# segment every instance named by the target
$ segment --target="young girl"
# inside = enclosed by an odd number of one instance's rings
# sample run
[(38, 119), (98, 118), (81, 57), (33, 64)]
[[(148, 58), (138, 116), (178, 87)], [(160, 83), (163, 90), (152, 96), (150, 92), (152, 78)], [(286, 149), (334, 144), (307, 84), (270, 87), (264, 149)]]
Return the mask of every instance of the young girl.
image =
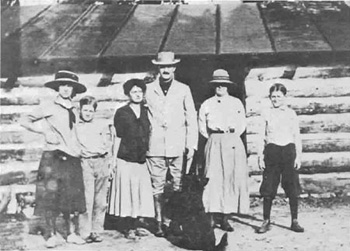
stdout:
[(256, 231), (259, 233), (264, 233), (270, 229), (270, 215), (272, 202), (276, 195), (278, 186), (281, 178), (282, 186), (289, 200), (292, 221), (291, 226), (291, 230), (298, 232), (303, 232), (304, 230), (298, 223), (297, 219), (298, 209), (298, 197), (300, 189), (299, 179), (297, 169), (300, 169), (300, 159), (302, 151), (298, 119), (296, 113), (285, 105), (285, 97), (287, 90), (285, 86), (277, 82), (270, 88), (269, 95), (272, 105), (272, 107), (262, 112), (263, 124), (263, 130), (261, 133), (262, 139), (258, 154), (258, 163), (261, 170), (263, 170), (263, 180), (260, 188), (260, 192), (264, 199), (263, 206), (263, 210), (264, 220), (262, 226)]
[[(58, 96), (53, 100), (47, 103), (42, 104), (32, 113), (21, 118), (21, 125), (31, 131), (44, 135), (46, 144), (43, 151), (39, 167), (36, 188), (36, 205), (34, 215), (45, 216), (47, 225), (46, 238), (46, 247), (51, 248), (57, 246), (60, 242), (56, 227), (56, 218), (61, 212), (66, 222), (67, 232), (67, 242), (77, 244), (84, 244), (85, 242), (79, 235), (79, 229), (78, 218), (79, 214), (86, 211), (82, 170), (80, 159), (81, 148), (77, 139), (76, 126), (77, 112), (72, 102), (72, 98), (76, 94), (85, 92), (86, 88), (83, 84), (79, 83), (79, 78), (75, 73), (68, 71), (59, 71), (55, 76), (55, 80), (49, 82), (45, 84), (46, 87), (51, 88), (58, 92)], [(70, 231), (70, 214), (74, 215), (72, 220), (75, 227), (74, 233)], [(34, 123), (39, 120), (45, 121), (41, 129)]]

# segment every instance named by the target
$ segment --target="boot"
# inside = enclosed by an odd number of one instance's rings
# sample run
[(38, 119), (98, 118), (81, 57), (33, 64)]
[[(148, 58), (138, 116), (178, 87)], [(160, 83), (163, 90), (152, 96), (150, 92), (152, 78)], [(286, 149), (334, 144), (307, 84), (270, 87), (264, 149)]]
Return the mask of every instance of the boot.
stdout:
[(272, 198), (268, 197), (264, 197), (263, 204), (263, 214), (264, 220), (262, 224), (257, 230), (256, 232), (261, 234), (266, 232), (270, 230), (271, 226), (270, 222), (270, 218), (272, 203)]
[(300, 232), (298, 233), (304, 232), (304, 228), (300, 226), (297, 219), (293, 219), (292, 222), (291, 226), (291, 230), (295, 232)]
[(162, 200), (163, 194), (158, 194), (154, 195), (154, 201), (156, 217), (157, 222), (155, 236), (158, 237), (165, 237), (165, 233), (162, 228)]
[(221, 225), (221, 229), (225, 231), (232, 232), (234, 231), (233, 227), (228, 223), (228, 219), (229, 215), (228, 214), (224, 214), (222, 220)]
[(271, 226), (270, 224), (270, 220), (269, 219), (265, 219), (262, 224), (257, 230), (257, 233), (261, 234), (266, 232), (270, 230)]
[(298, 198), (295, 196), (291, 196), (289, 199), (290, 208), (291, 212), (292, 223), (291, 224), (291, 230), (295, 232), (304, 232), (304, 228), (302, 228), (299, 224), (297, 219), (298, 215)]

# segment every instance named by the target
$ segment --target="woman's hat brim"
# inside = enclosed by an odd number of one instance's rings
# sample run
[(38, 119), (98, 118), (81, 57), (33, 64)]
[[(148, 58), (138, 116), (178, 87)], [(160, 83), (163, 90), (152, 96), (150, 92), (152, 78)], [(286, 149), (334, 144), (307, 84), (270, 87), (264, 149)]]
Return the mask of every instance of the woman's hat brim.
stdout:
[(82, 93), (86, 92), (87, 88), (82, 84), (73, 80), (69, 79), (59, 79), (61, 80), (56, 80), (50, 81), (44, 84), (46, 87), (56, 90), (54, 91), (58, 91), (59, 90), (59, 86), (64, 85), (68, 85), (72, 86), (76, 94)]
[(152, 63), (155, 65), (174, 65), (180, 62), (181, 61), (180, 59), (176, 59), (173, 61), (168, 62), (164, 61), (165, 62), (158, 61), (154, 59), (152, 59)]
[(209, 82), (209, 83), (214, 84), (221, 84), (219, 83), (223, 84), (222, 83), (230, 84), (234, 84), (235, 86), (236, 83), (229, 80), (212, 80), (210, 81)]

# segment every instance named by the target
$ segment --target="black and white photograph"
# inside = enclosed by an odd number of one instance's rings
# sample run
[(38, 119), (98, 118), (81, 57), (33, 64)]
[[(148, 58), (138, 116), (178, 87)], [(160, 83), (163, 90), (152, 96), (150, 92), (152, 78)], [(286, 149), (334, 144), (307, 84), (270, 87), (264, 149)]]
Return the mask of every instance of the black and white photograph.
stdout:
[(0, 250), (135, 251), (350, 251), (350, 1), (255, 0), (1, 0), (0, 127)]

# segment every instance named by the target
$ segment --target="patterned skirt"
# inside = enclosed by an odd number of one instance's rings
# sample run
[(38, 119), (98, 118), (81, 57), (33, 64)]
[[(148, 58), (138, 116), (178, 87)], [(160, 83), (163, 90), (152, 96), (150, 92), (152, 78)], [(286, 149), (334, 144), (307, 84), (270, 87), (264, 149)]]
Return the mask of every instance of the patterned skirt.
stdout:
[(36, 204), (34, 214), (40, 216), (44, 216), (46, 211), (50, 211), (57, 215), (61, 213), (72, 213), (77, 212), (82, 213), (86, 211), (83, 177), (80, 159), (67, 154), (59, 150), (53, 151), (44, 151), (40, 162), (36, 185)]

